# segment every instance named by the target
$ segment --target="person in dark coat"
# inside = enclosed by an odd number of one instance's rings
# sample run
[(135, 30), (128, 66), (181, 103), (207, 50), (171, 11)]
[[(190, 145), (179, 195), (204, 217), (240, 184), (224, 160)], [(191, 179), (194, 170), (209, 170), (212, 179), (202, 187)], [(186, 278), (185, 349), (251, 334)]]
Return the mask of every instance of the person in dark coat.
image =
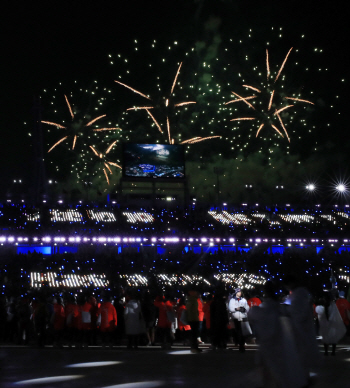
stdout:
[(143, 296), (143, 298), (141, 302), (141, 306), (142, 314), (145, 324), (146, 329), (146, 333), (148, 341), (148, 346), (154, 345), (155, 343), (155, 334), (156, 312), (156, 307), (155, 307), (153, 299), (148, 289)]
[(228, 312), (226, 306), (225, 295), (223, 290), (217, 290), (214, 296), (214, 298), (210, 306), (211, 328), (212, 341), (212, 345), (213, 349), (219, 348), (220, 349), (225, 349), (227, 345), (227, 328), (229, 321), (228, 316)]

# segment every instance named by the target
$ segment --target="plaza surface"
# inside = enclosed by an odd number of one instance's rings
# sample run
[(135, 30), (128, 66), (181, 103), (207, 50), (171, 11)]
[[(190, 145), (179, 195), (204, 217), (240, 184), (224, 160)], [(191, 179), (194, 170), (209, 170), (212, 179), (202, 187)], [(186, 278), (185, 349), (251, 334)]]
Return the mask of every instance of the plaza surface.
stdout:
[[(79, 349), (65, 347), (57, 349), (52, 347), (38, 348), (5, 345), (0, 348), (1, 369), (0, 374), (0, 384), (1, 388), (16, 387), (49, 387), (66, 388), (70, 387), (99, 388), (139, 388), (162, 387), (235, 387), (254, 388), (262, 386), (260, 374), (255, 364), (257, 345), (248, 345), (245, 353), (241, 353), (231, 345), (225, 350), (210, 350), (208, 345), (202, 346), (203, 352), (199, 354), (193, 354), (188, 347), (174, 346), (170, 349), (165, 350), (158, 347), (141, 347), (136, 350), (128, 350), (124, 347), (103, 348), (99, 346)], [(322, 363), (319, 370), (312, 371), (312, 387), (350, 387), (350, 341), (347, 337), (337, 348), (336, 356), (322, 357)], [(322, 347), (320, 342), (320, 350), (323, 354)]]

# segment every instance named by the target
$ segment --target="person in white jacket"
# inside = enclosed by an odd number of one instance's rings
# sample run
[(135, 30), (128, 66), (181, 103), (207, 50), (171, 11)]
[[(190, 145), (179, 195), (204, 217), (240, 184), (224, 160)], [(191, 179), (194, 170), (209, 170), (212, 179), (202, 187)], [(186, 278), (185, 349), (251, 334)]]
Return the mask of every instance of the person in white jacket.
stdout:
[(335, 356), (336, 344), (343, 338), (346, 333), (346, 328), (334, 300), (332, 300), (330, 293), (327, 293), (325, 297), (321, 300), (319, 305), (317, 305), (315, 310), (318, 315), (318, 319), (320, 328), (320, 333), (324, 347), (325, 352), (324, 355), (328, 357), (328, 349), (329, 345), (332, 345), (332, 355)]
[(239, 351), (244, 352), (245, 350), (245, 337), (242, 332), (242, 322), (244, 322), (243, 324), (248, 324), (247, 319), (247, 314), (249, 310), (249, 306), (246, 299), (242, 297), (242, 291), (240, 287), (235, 290), (235, 295), (229, 302), (228, 308), (230, 316), (230, 318), (234, 323), (234, 327), (236, 335), (236, 339), (239, 346)]
[(134, 348), (137, 349), (138, 347), (138, 338), (141, 332), (141, 308), (140, 303), (137, 299), (133, 292), (132, 294), (127, 296), (127, 302), (125, 306), (124, 313), (125, 328), (125, 332), (128, 338), (128, 344), (127, 348), (130, 349)]

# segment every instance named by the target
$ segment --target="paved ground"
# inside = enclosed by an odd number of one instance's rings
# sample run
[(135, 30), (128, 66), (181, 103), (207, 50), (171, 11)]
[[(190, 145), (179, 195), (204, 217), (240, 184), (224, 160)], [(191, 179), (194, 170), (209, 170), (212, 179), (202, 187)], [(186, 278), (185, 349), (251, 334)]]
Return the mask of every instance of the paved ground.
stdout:
[[(198, 387), (202, 388), (211, 387), (234, 387), (255, 388), (261, 386), (261, 382), (259, 373), (255, 366), (256, 345), (248, 345), (245, 354), (240, 353), (234, 347), (224, 351), (210, 351), (208, 347), (204, 345), (202, 354), (191, 354), (189, 348), (176, 346), (169, 350), (163, 350), (159, 347), (142, 347), (137, 350), (128, 350), (124, 347), (105, 348), (93, 347), (86, 349), (71, 349), (67, 348), (59, 349), (48, 347), (42, 349), (14, 346), (0, 346), (1, 367), (0, 380), (2, 388), (26, 386), (35, 387), (50, 387), (65, 388), (78, 387), (90, 388), (114, 387), (127, 388), (170, 387)], [(323, 357), (322, 366), (314, 377), (314, 388), (333, 387), (350, 387), (350, 350), (349, 341), (339, 344), (336, 356)]]

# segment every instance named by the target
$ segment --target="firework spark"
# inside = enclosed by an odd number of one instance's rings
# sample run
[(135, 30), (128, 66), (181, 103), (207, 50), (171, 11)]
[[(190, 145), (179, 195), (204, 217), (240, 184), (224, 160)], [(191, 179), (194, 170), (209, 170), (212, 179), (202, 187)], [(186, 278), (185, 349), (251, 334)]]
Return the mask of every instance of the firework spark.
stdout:
[(268, 107), (268, 111), (271, 109), (273, 98), (275, 91), (273, 90), (271, 94), (271, 95)]
[(127, 111), (134, 110), (146, 110), (155, 108), (152, 106), (143, 106), (141, 107), (135, 107), (127, 108)]
[(250, 117), (243, 117), (241, 118), (237, 118), (229, 120), (231, 121), (235, 121), (250, 120), (256, 120), (256, 118)]
[(200, 137), (193, 137), (195, 138), (188, 139), (184, 141), (183, 141), (179, 144), (184, 144), (189, 143), (195, 140), (200, 139)]
[(247, 96), (249, 97), (241, 98), (240, 98), (226, 102), (225, 105), (232, 103), (233, 103), (241, 101), (249, 100), (258, 97), (256, 96)]
[(181, 144), (192, 144), (216, 138), (221, 138), (221, 136), (217, 135), (213, 136), (209, 136), (204, 138), (200, 137), (196, 137), (191, 139), (186, 140), (180, 143)]
[(285, 137), (283, 135), (278, 129), (275, 125), (271, 125), (281, 137)]
[(122, 169), (122, 167), (116, 163), (114, 162), (109, 161), (109, 164), (117, 167), (121, 169)]
[(106, 169), (105, 168), (103, 169), (106, 179), (108, 186), (110, 183), (108, 175)]
[(131, 87), (125, 84), (115, 80), (115, 82), (133, 91), (133, 92), (138, 94), (144, 97), (145, 98), (151, 100), (149, 99), (151, 98), (146, 95)]
[(267, 48), (266, 50), (266, 60), (267, 76), (267, 80), (269, 79), (270, 75), (270, 71), (269, 60), (269, 56)]
[(94, 132), (108, 131), (115, 130), (122, 130), (121, 128), (117, 127), (112, 127), (110, 128), (101, 128), (93, 129)]
[(177, 79), (182, 65), (182, 62), (181, 62), (178, 69), (174, 79), (170, 94), (172, 94), (175, 86), (176, 84)]
[(100, 154), (97, 152), (93, 146), (89, 146), (97, 157), (101, 158)]
[[(260, 91), (259, 89), (249, 85), (242, 85), (242, 86), (250, 89), (255, 91), (259, 93), (261, 93), (261, 89)], [(247, 97), (246, 98), (247, 100)]]
[(147, 112), (152, 119), (156, 125), (160, 132), (161, 133), (163, 134), (163, 132), (159, 124), (155, 118), (154, 117), (148, 109)]
[(264, 124), (261, 124), (258, 129), (257, 133), (256, 134), (256, 138), (259, 134), (259, 133), (264, 126)]
[(169, 144), (172, 144), (171, 138), (170, 127), (169, 119), (167, 116), (167, 129), (169, 141)]
[(314, 105), (314, 103), (310, 101), (296, 98), (288, 97), (284, 97), (285, 99), (290, 100), (302, 102), (308, 103)]
[(247, 105), (255, 110), (254, 106), (248, 102), (246, 98), (241, 96), (236, 93), (232, 91), (231, 94), (232, 92), (235, 96), (240, 97), (238, 98), (247, 104)]
[(287, 131), (279, 114), (277, 114), (277, 116), (284, 131), (289, 142), (290, 142), (290, 139)]
[(64, 137), (55, 143), (48, 151), (48, 153), (51, 152), (52, 149), (55, 148), (55, 147), (66, 139), (67, 139), (68, 136), (66, 136)]
[(71, 106), (66, 95), (64, 95), (65, 99), (69, 109), (70, 115), (71, 113), (72, 121), (74, 118), (74, 114), (72, 110)]
[(85, 125), (87, 128), (87, 126), (91, 126), (93, 123), (102, 118), (106, 116), (105, 114), (100, 116), (99, 116), (96, 118), (92, 120)]
[(107, 163), (105, 162), (104, 164), (110, 173), (112, 176), (113, 174), (113, 173), (111, 169)]
[(290, 105), (286, 106), (282, 108), (279, 108), (281, 109), (275, 111), (274, 115), (276, 115), (285, 110), (291, 107), (294, 107), (294, 105)]
[(43, 123), (50, 125), (55, 126), (62, 129), (66, 129), (66, 127), (60, 124), (59, 124), (52, 122), (44, 121), (40, 121)]
[(278, 79), (287, 61), (288, 57), (290, 54), (293, 48), (292, 46), (288, 52), (285, 58), (277, 75), (274, 82), (276, 82)]
[(196, 102), (194, 101), (190, 101), (188, 102), (184, 102), (176, 104), (173, 106), (178, 107), (183, 106), (191, 104), (196, 104)]
[(116, 143), (117, 143), (117, 140), (110, 144), (106, 151), (106, 154), (108, 154)]

